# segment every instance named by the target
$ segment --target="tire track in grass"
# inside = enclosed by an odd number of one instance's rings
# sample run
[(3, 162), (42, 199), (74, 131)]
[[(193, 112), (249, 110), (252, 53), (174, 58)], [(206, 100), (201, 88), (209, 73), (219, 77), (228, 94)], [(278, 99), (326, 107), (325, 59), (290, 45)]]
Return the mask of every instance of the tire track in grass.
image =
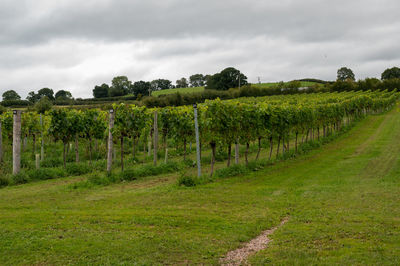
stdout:
[(268, 237), (272, 234), (278, 229), (288, 222), (289, 218), (290, 217), (286, 217), (286, 218), (282, 220), (280, 224), (277, 226), (262, 232), (260, 235), (248, 242), (242, 247), (232, 251), (228, 252), (226, 256), (220, 259), (221, 265), (228, 266), (234, 266), (241, 265), (246, 262), (248, 257), (253, 254), (261, 250), (265, 249), (272, 240)]

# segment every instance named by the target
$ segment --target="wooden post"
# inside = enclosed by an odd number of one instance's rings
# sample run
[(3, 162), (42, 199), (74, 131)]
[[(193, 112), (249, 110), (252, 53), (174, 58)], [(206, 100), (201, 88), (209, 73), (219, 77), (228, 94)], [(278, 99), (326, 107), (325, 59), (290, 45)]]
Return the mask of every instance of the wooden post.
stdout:
[(13, 173), (14, 175), (19, 173), (20, 172), (21, 162), (21, 111), (17, 110), (14, 110), (13, 113)]
[(107, 172), (110, 173), (111, 173), (112, 164), (113, 156), (113, 142), (112, 129), (114, 125), (114, 110), (111, 109), (109, 112), (110, 113), (109, 120), (109, 131), (108, 144), (107, 163)]
[(45, 160), (44, 159), (44, 146), (43, 131), (43, 123), (42, 114), (40, 114), (40, 118), (41, 132), (41, 161)]
[(195, 128), (196, 146), (196, 154), (198, 173), (198, 177), (202, 176), (201, 175), (201, 158), (200, 149), (201, 149), (200, 145), (199, 134), (198, 119), (197, 104), (195, 104), (193, 105), (194, 111), (194, 116)]
[(235, 144), (235, 164), (238, 164), (239, 162), (239, 145), (238, 140)]
[(153, 144), (154, 156), (153, 161), (155, 167), (157, 165), (157, 161), (158, 143), (158, 115), (156, 110), (154, 113), (154, 131), (153, 135), (154, 139)]
[(151, 156), (152, 142), (152, 135), (150, 132), (148, 140), (148, 150), (147, 148), (148, 153), (147, 156), (149, 157)]
[(40, 167), (40, 154), (36, 154), (36, 169), (39, 169)]

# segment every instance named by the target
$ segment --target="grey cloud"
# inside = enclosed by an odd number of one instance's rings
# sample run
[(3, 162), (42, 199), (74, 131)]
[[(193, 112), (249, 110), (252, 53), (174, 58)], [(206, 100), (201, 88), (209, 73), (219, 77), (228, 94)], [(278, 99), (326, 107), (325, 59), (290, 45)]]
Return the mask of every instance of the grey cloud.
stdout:
[(288, 0), (272, 1), (254, 0), (220, 1), (170, 0), (157, 1), (121, 0), (36, 0), (1, 0), (0, 6), (0, 90), (14, 89), (26, 96), (28, 91), (46, 87), (71, 90), (75, 97), (91, 97), (91, 91), (96, 84), (109, 83), (115, 75), (126, 75), (132, 80), (167, 78), (173, 80), (196, 73), (212, 74), (228, 66), (238, 67), (255, 83), (260, 76), (263, 81), (276, 81), (307, 77), (335, 80), (337, 69), (342, 66), (352, 67), (358, 78), (374, 76), (378, 77), (385, 68), (400, 64), (400, 54), (397, 47), (400, 42), (400, 20), (397, 13), (400, 8), (400, 2), (396, 0), (334, 0), (310, 0), (300, 1)]
[[(209, 0), (201, 1), (190, 0), (186, 1), (131, 1), (127, 0), (109, 1), (88, 1), (84, 3), (71, 0), (54, 4), (50, 7), (46, 7), (47, 1), (35, 1), (36, 5), (30, 5), (31, 1), (25, 1), (17, 10), (11, 8), (10, 1), (4, 9), (13, 10), (14, 16), (10, 24), (10, 18), (2, 22), (3, 33), (0, 38), (0, 43), (12, 43), (29, 44), (48, 41), (54, 38), (79, 38), (112, 41), (121, 41), (145, 39), (166, 39), (191, 36), (243, 37), (262, 35), (269, 36), (283, 36), (299, 41), (325, 41), (340, 38), (350, 38), (359, 31), (371, 26), (393, 22), (398, 19), (395, 12), (388, 13), (388, 8), (399, 9), (400, 5), (397, 1), (346, 1), (342, 0), (332, 1), (283, 1), (279, 4), (269, 1), (213, 1)], [(31, 11), (27, 10), (28, 5)]]

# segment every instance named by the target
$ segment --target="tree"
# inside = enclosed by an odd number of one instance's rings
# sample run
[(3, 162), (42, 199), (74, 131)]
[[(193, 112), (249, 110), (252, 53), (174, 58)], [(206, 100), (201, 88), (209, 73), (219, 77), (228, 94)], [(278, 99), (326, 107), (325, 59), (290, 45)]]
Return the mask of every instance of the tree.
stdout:
[(132, 82), (128, 80), (129, 79), (125, 76), (118, 76), (113, 78), (111, 87), (110, 88), (110, 96), (112, 97), (117, 96), (121, 96), (126, 95), (131, 92), (132, 92)]
[(355, 81), (355, 76), (353, 72), (350, 68), (345, 67), (341, 67), (343, 68), (338, 69), (337, 74), (337, 80), (344, 81), (348, 79), (354, 81)]
[(186, 77), (185, 79), (184, 77), (176, 81), (176, 88), (185, 88), (189, 86)]
[(150, 82), (142, 81), (137, 81), (136, 83), (135, 81), (132, 87), (133, 94), (137, 96), (137, 95), (141, 94), (142, 95), (147, 95), (149, 94), (149, 90), (151, 90), (151, 84)]
[(109, 92), (110, 88), (107, 84), (103, 83), (102, 85), (98, 86), (96, 85), (94, 89), (93, 90), (93, 94), (94, 98), (104, 98), (109, 96)]
[(20, 100), (21, 98), (18, 94), (18, 93), (13, 90), (9, 90), (5, 92), (4, 92), (2, 96), (3, 97), (3, 101), (16, 100)]
[(190, 86), (193, 87), (197, 87), (204, 86), (205, 84), (205, 80), (206, 80), (204, 75), (202, 74), (194, 74), (189, 77)]
[(38, 91), (38, 96), (39, 94), (40, 99), (46, 96), (51, 100), (55, 100), (54, 95), (54, 91), (51, 89), (47, 88), (43, 88)]
[(55, 95), (55, 98), (58, 99), (66, 100), (68, 99), (72, 99), (72, 94), (68, 91), (63, 90), (59, 90)]
[(156, 79), (158, 80), (153, 80), (151, 83), (152, 87), (152, 90), (163, 90), (172, 88), (172, 82), (170, 80), (164, 79)]
[(51, 110), (51, 109), (53, 105), (49, 98), (45, 96), (37, 102), (34, 106), (34, 108), (38, 113), (43, 114), (47, 111)]
[(396, 67), (392, 67), (394, 68), (389, 68), (384, 71), (381, 75), (381, 79), (384, 80), (396, 78), (400, 78), (400, 68)]
[(29, 102), (34, 103), (35, 103), (40, 100), (40, 96), (33, 91), (29, 92), (27, 97), (26, 98)]
[(230, 88), (234, 88), (238, 87), (240, 82), (240, 86), (246, 85), (247, 83), (247, 77), (238, 70), (232, 67), (228, 67), (219, 73), (215, 74), (208, 78), (206, 88), (208, 89), (221, 90), (227, 90)]

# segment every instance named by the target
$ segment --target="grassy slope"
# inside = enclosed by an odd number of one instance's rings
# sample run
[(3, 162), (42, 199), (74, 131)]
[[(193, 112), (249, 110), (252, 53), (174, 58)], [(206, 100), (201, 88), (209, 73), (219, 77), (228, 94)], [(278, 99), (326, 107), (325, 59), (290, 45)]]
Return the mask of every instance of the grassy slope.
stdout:
[(169, 94), (178, 93), (176, 92), (183, 93), (187, 93), (200, 92), (204, 90), (204, 87), (189, 87), (185, 88), (179, 88), (163, 90), (158, 91), (154, 91), (152, 92), (152, 96), (164, 95)]
[[(192, 87), (194, 88), (189, 87), (187, 88), (181, 88), (169, 89), (165, 90), (157, 91), (152, 92), (152, 96), (156, 96), (169, 94), (178, 93), (176, 92), (183, 93), (187, 93), (200, 92), (204, 90), (204, 87)], [(260, 84), (253, 84), (252, 86), (259, 88), (268, 88), (278, 84), (279, 83), (262, 83)], [(301, 86), (304, 87), (313, 85), (316, 82), (301, 82)]]
[(131, 263), (146, 264), (169, 263), (217, 263), (219, 257), (259, 234), (263, 230), (278, 224), (283, 217), (290, 216), (289, 222), (272, 236), (274, 240), (269, 248), (252, 257), (250, 261), (257, 265), (269, 262), (276, 264), (400, 264), (400, 219), (399, 195), (400, 191), (400, 141), (400, 115), (397, 109), (386, 115), (371, 116), (334, 142), (299, 159), (282, 162), (254, 174), (227, 179), (195, 188), (178, 188), (174, 182), (175, 174), (105, 187), (74, 191), (68, 189), (67, 184), (80, 178), (47, 181), (0, 189), (0, 264), (60, 264), (73, 263), (88, 264)]

